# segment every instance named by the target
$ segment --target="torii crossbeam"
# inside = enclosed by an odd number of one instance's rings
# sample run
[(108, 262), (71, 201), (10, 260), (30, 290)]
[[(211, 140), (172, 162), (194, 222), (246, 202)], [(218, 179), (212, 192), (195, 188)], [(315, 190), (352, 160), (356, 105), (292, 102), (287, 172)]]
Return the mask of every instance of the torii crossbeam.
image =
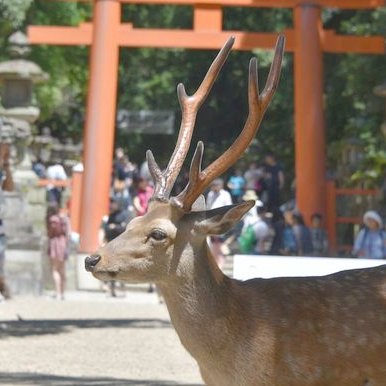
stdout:
[[(244, 7), (291, 8), (294, 13), (294, 27), (285, 31), (287, 51), (294, 52), (295, 74), (295, 140), (296, 200), (301, 211), (307, 220), (314, 211), (326, 215), (325, 140), (325, 129), (323, 109), (323, 52), (346, 53), (383, 54), (385, 50), (384, 38), (380, 36), (368, 37), (339, 35), (332, 31), (322, 29), (321, 10), (325, 7), (352, 9), (369, 9), (384, 6), (384, 0), (88, 0), (94, 3), (93, 23), (83, 23), (76, 27), (42, 26), (29, 26), (28, 31), (29, 42), (34, 44), (69, 45), (91, 45), (90, 74), (84, 142), (84, 170), (81, 212), (81, 251), (87, 253), (94, 251), (98, 245), (98, 231), (101, 219), (107, 210), (112, 165), (115, 123), (119, 47), (147, 47), (203, 49), (219, 49), (230, 35), (236, 36), (234, 49), (251, 50), (256, 48), (273, 49), (277, 34), (239, 31), (223, 31), (222, 26), (223, 7), (235, 6)], [(193, 30), (154, 29), (135, 28), (131, 23), (121, 23), (121, 8), (124, 3), (163, 5), (168, 4), (193, 6), (194, 11)]]

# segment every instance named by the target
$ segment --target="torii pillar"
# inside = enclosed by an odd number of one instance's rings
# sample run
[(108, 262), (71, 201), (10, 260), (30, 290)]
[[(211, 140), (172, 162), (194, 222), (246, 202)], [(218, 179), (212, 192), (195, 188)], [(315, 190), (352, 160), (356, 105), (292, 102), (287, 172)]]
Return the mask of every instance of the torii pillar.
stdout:
[(84, 152), (83, 156), (84, 168), (82, 187), (80, 226), (80, 251), (88, 253), (93, 252), (98, 244), (98, 230), (108, 205), (110, 184), (106, 182), (111, 180), (114, 139), (115, 131), (113, 122), (115, 122), (117, 92), (119, 51), (118, 36), (118, 28), (121, 18), (121, 3), (117, 0), (94, 1), (94, 25), (99, 28), (93, 28), (90, 63), (90, 73), (84, 141)]
[(295, 176), (296, 202), (307, 223), (313, 213), (318, 212), (326, 218), (326, 141), (323, 105), (323, 55), (321, 37), (322, 30), (321, 9), (318, 5), (303, 4), (295, 7), (294, 12), (294, 25), (296, 49), (294, 53), (295, 89)]

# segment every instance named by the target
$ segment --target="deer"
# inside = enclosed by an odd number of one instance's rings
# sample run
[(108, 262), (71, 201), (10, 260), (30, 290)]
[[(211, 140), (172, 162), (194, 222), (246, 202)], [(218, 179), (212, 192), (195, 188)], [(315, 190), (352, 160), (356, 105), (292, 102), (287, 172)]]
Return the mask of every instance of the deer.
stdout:
[(204, 144), (198, 141), (190, 166), (189, 180), (182, 192), (173, 196), (172, 189), (188, 152), (199, 108), (207, 97), (233, 45), (234, 37), (229, 38), (212, 63), (195, 93), (188, 96), (182, 83), (176, 87), (182, 113), (181, 124), (175, 148), (166, 168), (162, 171), (150, 150), (145, 153), (155, 187), (147, 213), (132, 220), (122, 234), (96, 251), (85, 259), (85, 269), (101, 280), (119, 280), (130, 283), (155, 282), (162, 294), (173, 325), (182, 344), (197, 362), (203, 381), (210, 386), (386, 386), (386, 266), (338, 272), (327, 276), (238, 280), (228, 277), (219, 269), (208, 245), (208, 236), (224, 234), (243, 218), (244, 214), (254, 206), (253, 201), (207, 210), (202, 195), (214, 179), (221, 175), (241, 157), (253, 139), (278, 85), (284, 49), (284, 35), (279, 35), (270, 69), (264, 89), (259, 91), (256, 59), (252, 58), (249, 65), (248, 96), (248, 114), (242, 131), (226, 151), (206, 167), (202, 168)]

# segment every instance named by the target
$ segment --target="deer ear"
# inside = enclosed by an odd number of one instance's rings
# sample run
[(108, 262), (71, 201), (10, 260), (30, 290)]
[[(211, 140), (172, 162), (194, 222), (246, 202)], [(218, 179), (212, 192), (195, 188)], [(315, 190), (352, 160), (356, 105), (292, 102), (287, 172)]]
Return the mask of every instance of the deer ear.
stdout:
[(239, 222), (246, 212), (248, 212), (254, 205), (255, 201), (247, 201), (243, 203), (234, 205), (226, 206), (215, 209), (199, 212), (202, 216), (197, 216), (194, 227), (195, 231), (200, 234), (211, 235), (218, 235), (223, 234), (230, 230), (237, 222)]

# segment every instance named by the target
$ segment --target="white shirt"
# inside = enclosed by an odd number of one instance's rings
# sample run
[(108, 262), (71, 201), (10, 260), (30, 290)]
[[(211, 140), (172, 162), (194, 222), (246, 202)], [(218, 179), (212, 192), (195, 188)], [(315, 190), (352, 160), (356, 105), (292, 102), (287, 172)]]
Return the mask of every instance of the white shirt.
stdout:
[(208, 209), (213, 209), (229, 205), (232, 205), (232, 200), (231, 196), (229, 192), (223, 189), (219, 189), (221, 190), (217, 192), (212, 191), (212, 190), (208, 192), (206, 204)]
[[(53, 165), (48, 167), (46, 171), (46, 175), (47, 179), (52, 180), (67, 180), (67, 176), (63, 166), (59, 164), (55, 164)], [(49, 190), (54, 188), (54, 185), (50, 184), (49, 183), (46, 187), (48, 191)]]
[(62, 165), (58, 164), (54, 164), (56, 165), (49, 166), (47, 169), (46, 173), (47, 179), (58, 180), (67, 180), (67, 176), (65, 171)]

